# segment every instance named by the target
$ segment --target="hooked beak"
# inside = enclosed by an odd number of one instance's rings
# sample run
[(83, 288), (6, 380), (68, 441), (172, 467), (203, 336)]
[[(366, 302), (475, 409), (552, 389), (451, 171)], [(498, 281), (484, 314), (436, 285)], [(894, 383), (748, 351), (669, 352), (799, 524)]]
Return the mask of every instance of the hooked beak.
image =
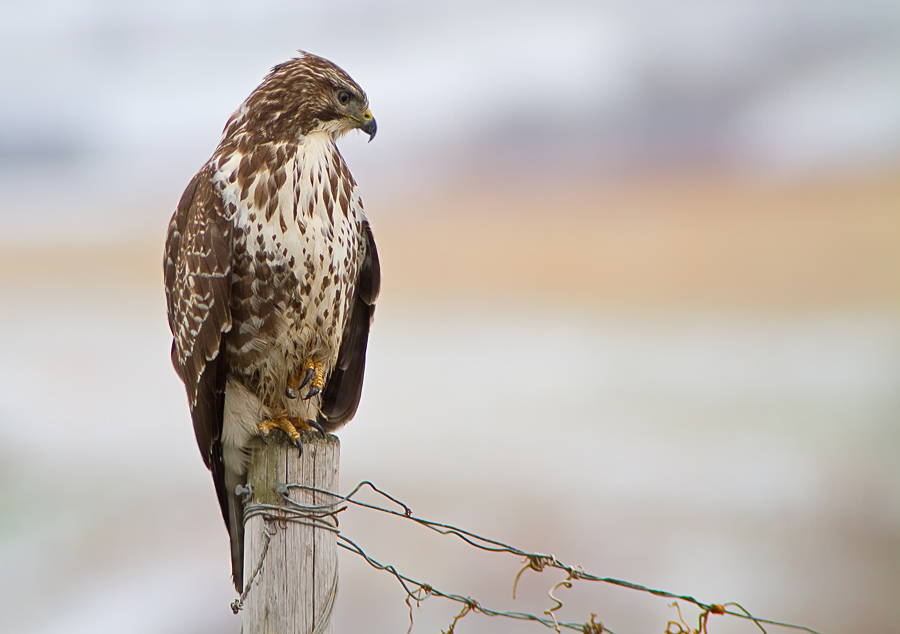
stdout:
[(369, 135), (369, 143), (373, 139), (377, 131), (377, 124), (370, 110), (366, 109), (359, 128), (364, 132)]

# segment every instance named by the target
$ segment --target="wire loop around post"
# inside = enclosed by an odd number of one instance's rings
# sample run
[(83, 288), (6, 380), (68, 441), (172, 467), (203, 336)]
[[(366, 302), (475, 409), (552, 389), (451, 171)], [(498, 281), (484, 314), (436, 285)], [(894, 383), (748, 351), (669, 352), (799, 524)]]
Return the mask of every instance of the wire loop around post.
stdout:
[[(254, 581), (263, 566), (271, 540), (279, 528), (284, 529), (288, 523), (295, 523), (339, 534), (337, 514), (345, 510), (346, 506), (338, 508), (344, 499), (336, 494), (304, 485), (279, 483), (275, 488), (275, 492), (281, 497), (281, 504), (252, 503), (253, 489), (251, 485), (237, 487), (235, 493), (244, 499), (243, 523), (245, 527), (251, 518), (261, 516), (263, 520), (263, 544), (258, 562), (246, 583), (240, 597), (230, 604), (234, 615), (243, 609), (244, 602), (252, 587)], [(335, 503), (319, 505), (304, 505), (290, 498), (290, 489), (299, 489), (335, 497)], [(337, 592), (338, 575), (336, 570), (326, 606), (312, 633), (320, 633), (332, 617)]]

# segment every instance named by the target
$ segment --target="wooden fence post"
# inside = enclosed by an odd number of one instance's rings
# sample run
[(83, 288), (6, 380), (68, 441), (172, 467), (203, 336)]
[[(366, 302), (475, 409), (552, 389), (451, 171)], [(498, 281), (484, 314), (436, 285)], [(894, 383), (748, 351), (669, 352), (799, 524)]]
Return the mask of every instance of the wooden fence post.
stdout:
[[(260, 514), (249, 518), (245, 526), (244, 545), (244, 582), (253, 581), (243, 606), (243, 634), (331, 634), (333, 630), (332, 614), (336, 597), (338, 576), (336, 533), (295, 521), (287, 522), (267, 519)], [(285, 504), (275, 486), (286, 484), (310, 486), (337, 493), (339, 468), (340, 444), (335, 435), (324, 438), (317, 432), (302, 432), (303, 455), (299, 458), (297, 447), (289, 443), (286, 436), (277, 431), (271, 434), (268, 444), (254, 443), (248, 478), (253, 492), (251, 504)], [(293, 488), (288, 493), (293, 501), (309, 506), (335, 503), (334, 497)]]

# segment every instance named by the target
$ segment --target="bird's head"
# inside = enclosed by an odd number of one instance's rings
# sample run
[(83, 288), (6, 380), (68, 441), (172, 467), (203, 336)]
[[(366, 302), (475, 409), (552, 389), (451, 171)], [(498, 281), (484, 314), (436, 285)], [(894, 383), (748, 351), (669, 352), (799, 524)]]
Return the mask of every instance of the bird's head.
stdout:
[(267, 141), (298, 138), (320, 131), (328, 133), (335, 139), (352, 130), (359, 129), (368, 134), (371, 142), (377, 131), (376, 122), (369, 108), (366, 94), (346, 72), (326, 59), (307, 53), (302, 53), (298, 57), (274, 67), (261, 84), (248, 98), (233, 120), (241, 128), (252, 135), (260, 135)]

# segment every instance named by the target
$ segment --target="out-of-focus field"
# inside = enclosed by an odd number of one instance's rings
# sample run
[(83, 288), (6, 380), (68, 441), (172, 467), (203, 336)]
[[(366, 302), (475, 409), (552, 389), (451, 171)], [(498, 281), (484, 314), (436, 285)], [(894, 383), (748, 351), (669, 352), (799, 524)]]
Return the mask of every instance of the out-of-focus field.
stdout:
[(800, 184), (761, 186), (737, 182), (693, 180), (646, 183), (634, 182), (615, 187), (561, 182), (506, 187), (483, 182), (468, 190), (450, 189), (399, 202), (403, 215), (378, 221), (376, 229), (385, 254), (386, 289), (438, 299), (459, 294), (525, 300), (536, 308), (544, 301), (635, 308), (733, 307), (774, 310), (896, 307), (900, 299), (900, 174), (891, 174), (881, 179), (858, 182), (813, 181)]
[[(590, 571), (714, 601), (738, 600), (755, 613), (828, 631), (900, 631), (895, 603), (900, 587), (900, 439), (898, 290), (900, 286), (900, 179), (893, 175), (878, 179), (765, 186), (693, 179), (606, 184), (564, 183), (511, 187), (501, 181), (366, 198), (381, 253), (384, 282), (371, 342), (363, 404), (356, 419), (342, 431), (342, 489), (369, 478), (410, 504), (417, 513), (554, 555)], [(225, 536), (211, 483), (196, 450), (182, 388), (169, 364), (160, 257), (168, 214), (158, 211), (156, 232), (120, 241), (35, 244), (27, 234), (1, 252), (0, 376), (7, 387), (0, 397), (0, 630), (20, 632), (235, 632)], [(341, 528), (375, 557), (447, 591), (470, 595), (490, 607), (540, 612), (553, 606), (545, 592), (561, 578), (527, 572), (514, 603), (508, 595), (519, 564), (348, 513)], [(336, 631), (406, 631), (408, 610), (396, 582), (344, 554)], [(663, 600), (618, 589), (590, 587), (559, 591), (566, 603), (561, 619), (584, 622), (592, 611), (614, 632), (662, 631), (675, 612)], [(445, 630), (457, 609), (432, 599), (416, 612), (416, 632)], [(536, 632), (541, 627), (471, 616), (458, 624), (459, 632)], [(710, 633), (753, 632), (753, 624), (713, 619)]]
[[(895, 309), (900, 305), (900, 175), (893, 173), (876, 178), (763, 185), (736, 180), (680, 179), (590, 185), (584, 182), (455, 184), (429, 190), (381, 194), (368, 204), (380, 248), (386, 293), (426, 301), (455, 301), (459, 297), (474, 297), (488, 301), (525, 301), (533, 305), (545, 302), (616, 309), (739, 309), (783, 311), (856, 308)], [(5, 244), (0, 261), (10, 281), (64, 280), (68, 276), (124, 277), (131, 283), (161, 284), (160, 235), (99, 244), (42, 244), (25, 239)]]
[[(171, 367), (162, 278), (163, 241), (171, 212), (189, 179), (217, 146), (224, 123), (271, 68), (302, 49), (333, 59), (365, 89), (380, 129), (374, 144), (353, 133), (338, 143), (365, 199), (381, 255), (384, 281), (368, 348), (365, 388), (358, 415), (341, 433), (343, 491), (368, 478), (409, 504), (416, 513), (559, 557), (592, 572), (716, 602), (738, 601), (756, 614), (823, 632), (900, 633), (900, 81), (900, 6), (887, 2), (668, 2), (453, 2), (254, 3), (252, 10), (228, 10), (216, 1), (129, 3), (69, 0), (5, 4), (0, 31), (0, 218), (0, 634), (236, 634), (226, 535), (211, 481), (197, 450), (183, 387)], [(562, 576), (525, 571), (513, 602), (512, 582), (523, 563), (347, 511), (340, 528), (374, 557), (445, 591), (471, 596), (487, 607), (541, 613), (554, 605), (547, 593)], [(335, 632), (406, 632), (410, 623), (397, 582), (344, 553)], [(560, 620), (585, 623), (593, 612), (615, 634), (660, 633), (676, 615), (665, 599), (608, 587), (557, 588)], [(458, 607), (430, 599), (415, 609), (416, 633), (446, 631)], [(456, 634), (544, 632), (539, 625), (467, 615)], [(711, 617), (707, 634), (758, 634), (753, 623)]]

